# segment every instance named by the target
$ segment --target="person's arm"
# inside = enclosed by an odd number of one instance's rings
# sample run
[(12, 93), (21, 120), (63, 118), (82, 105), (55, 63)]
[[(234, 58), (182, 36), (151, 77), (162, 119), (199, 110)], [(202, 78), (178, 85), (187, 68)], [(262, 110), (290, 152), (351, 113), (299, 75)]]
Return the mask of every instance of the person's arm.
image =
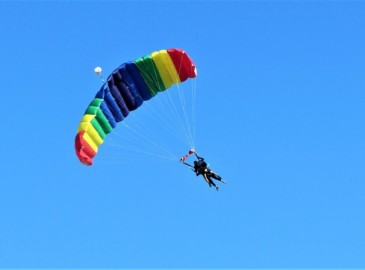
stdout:
[(189, 164), (184, 161), (181, 162), (187, 166), (188, 166), (192, 168), (195, 168), (193, 166)]
[(195, 154), (198, 160), (204, 160), (204, 158), (200, 157), (195, 151), (194, 155)]

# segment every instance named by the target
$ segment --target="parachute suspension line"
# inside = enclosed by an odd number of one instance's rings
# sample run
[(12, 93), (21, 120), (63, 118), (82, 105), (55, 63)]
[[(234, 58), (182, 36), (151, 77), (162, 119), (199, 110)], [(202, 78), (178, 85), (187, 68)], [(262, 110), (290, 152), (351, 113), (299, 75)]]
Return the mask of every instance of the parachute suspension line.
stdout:
[[(181, 134), (176, 128), (176, 126), (174, 126), (165, 119), (167, 118), (162, 116), (166, 116), (162, 110), (158, 112), (157, 107), (158, 106), (154, 106), (154, 109), (152, 109), (150, 103), (145, 103), (144, 108), (147, 112), (148, 110), (148, 115), (152, 118), (164, 128), (172, 135), (180, 140), (185, 143), (187, 142)], [(167, 106), (163, 106), (159, 98), (157, 96), (154, 100), (154, 102), (158, 103), (160, 104), (158, 104), (161, 109), (161, 110)]]
[[(135, 136), (133, 136), (133, 139), (137, 138), (135, 137), (137, 136), (142, 139), (146, 142), (153, 146), (165, 155), (169, 156), (170, 159), (172, 159), (176, 160), (176, 156), (171, 153), (166, 149), (157, 143), (157, 139), (152, 139), (146, 136), (145, 133), (147, 132), (142, 132), (138, 130), (146, 130), (146, 128), (144, 125), (143, 128), (137, 126), (137, 119), (133, 119), (132, 121), (135, 126), (136, 124), (136, 127), (133, 127), (129, 126), (124, 120), (121, 124), (130, 130)], [(130, 118), (130, 119), (135, 118), (135, 117), (131, 115)], [(154, 132), (149, 132), (149, 135), (152, 135), (153, 133)], [(147, 152), (141, 151), (138, 152), (142, 152), (146, 153)]]
[[(187, 108), (188, 108), (186, 104), (185, 96), (181, 90), (180, 85), (178, 85), (178, 89), (180, 98), (180, 103), (182, 107), (185, 119), (185, 121), (190, 140), (190, 146), (191, 148), (195, 148), (195, 107), (195, 85), (195, 81), (193, 78), (191, 85), (192, 85), (191, 90), (191, 102), (190, 106), (191, 112), (191, 122), (189, 123), (188, 119)], [(180, 61), (179, 68), (179, 74), (180, 72), (182, 67), (183, 59), (186, 53), (185, 51), (184, 51)]]
[[(159, 158), (167, 160), (171, 160), (175, 161), (176, 160), (175, 156), (173, 159), (171, 156), (164, 155), (153, 152), (134, 148), (136, 147), (128, 146), (128, 144), (124, 145), (121, 144), (116, 142), (117, 141), (112, 138), (111, 139), (111, 146), (122, 149), (123, 150), (128, 150), (129, 152), (130, 153), (126, 153), (125, 151), (120, 152), (125, 154), (124, 156), (126, 160), (123, 162), (124, 161), (120, 159), (122, 157), (118, 154), (114, 159), (119, 161), (115, 163), (127, 163), (132, 159), (141, 161), (146, 160), (142, 157), (146, 156), (150, 156)], [(108, 161), (109, 160), (114, 158), (112, 157), (107, 157)], [(135, 156), (132, 156), (131, 153), (135, 153)]]
[[(191, 148), (192, 144), (192, 141), (191, 134), (187, 118), (186, 110), (186, 106), (184, 96), (183, 96), (179, 85), (177, 85), (177, 90), (179, 95), (180, 103), (181, 108), (182, 112), (181, 114), (178, 114), (179, 120), (182, 126), (188, 143), (190, 148)], [(169, 94), (169, 98), (171, 99), (171, 97)], [(184, 119), (181, 119), (182, 118)]]
[[(191, 98), (190, 108), (189, 106), (188, 108), (186, 97), (179, 84), (178, 87), (178, 91), (180, 99), (180, 103), (183, 113), (185, 120), (186, 128), (189, 138), (190, 148), (195, 148), (195, 96), (195, 80), (192, 80), (191, 93), (190, 92)], [(188, 109), (192, 110), (187, 113)], [(190, 114), (190, 118), (189, 120), (189, 116)]]
[(197, 121), (196, 114), (196, 107), (197, 105), (196, 100), (197, 88), (197, 84), (195, 80), (193, 80), (192, 83), (192, 108), (193, 126), (194, 145), (194, 149), (196, 146), (196, 119)]
[[(158, 154), (154, 152), (149, 151), (145, 151), (138, 149), (137, 149), (134, 147), (129, 147), (125, 145), (120, 145), (122, 144), (115, 143), (114, 146), (119, 148), (134, 152), (134, 153), (147, 155), (164, 159), (173, 160), (175, 161), (176, 159), (176, 157), (174, 157), (166, 155)], [(143, 160), (142, 158), (138, 158), (134, 157), (136, 158), (134, 159)], [(128, 158), (130, 158), (130, 155), (128, 155)]]
[(191, 148), (195, 149), (196, 147), (196, 81), (194, 80), (192, 80), (191, 85), (191, 98), (190, 102), (191, 110), (191, 129), (192, 143)]
[[(175, 135), (174, 136), (178, 138), (182, 136), (176, 135), (182, 132), (184, 135), (185, 131), (185, 128), (181, 121), (179, 116), (179, 112), (176, 109), (176, 107), (171, 97), (168, 99), (164, 96), (170, 94), (170, 90), (174, 90), (172, 89), (166, 89), (167, 94), (163, 93), (162, 95), (157, 93), (153, 100), (150, 102), (158, 103), (161, 110), (159, 114), (156, 106), (152, 111), (155, 111), (154, 115), (158, 115), (158, 117), (154, 119), (162, 119), (166, 118), (166, 108), (168, 108), (168, 111), (173, 112), (173, 114), (175, 118), (175, 123), (180, 123), (180, 132), (178, 132), (176, 126), (171, 125), (173, 124), (168, 125), (172, 131)], [(153, 68), (152, 73), (150, 70), (150, 74), (143, 72), (144, 75), (149, 78), (158, 89), (163, 89), (163, 88), (160, 84), (158, 77), (157, 71)], [(188, 139), (186, 139), (186, 134), (184, 139), (183, 140), (187, 145), (189, 147)], [(163, 115), (164, 117), (160, 116)], [(166, 128), (166, 126), (163, 127)]]
[[(167, 88), (166, 91), (169, 98), (168, 101), (166, 97), (164, 100), (172, 110), (174, 114), (176, 119), (180, 124), (181, 129), (183, 134), (184, 134), (187, 145), (188, 145), (191, 149), (193, 144), (191, 138), (190, 132), (189, 125), (186, 120), (187, 118), (185, 110), (185, 104), (181, 103), (183, 112), (184, 113), (186, 126), (184, 126), (183, 122), (181, 119), (181, 113), (179, 113), (176, 107), (177, 107), (171, 96), (170, 92)], [(161, 89), (160, 84), (158, 78), (157, 80), (158, 76), (156, 69), (154, 69), (153, 73), (155, 77), (154, 81), (158, 88)], [(181, 57), (178, 74), (181, 70), (183, 57)], [(181, 85), (177, 84), (177, 87), (179, 91), (179, 96), (183, 95), (181, 93), (180, 86)]]
[(191, 143), (188, 130), (184, 123), (184, 121), (180, 118), (182, 118), (181, 114), (178, 110), (178, 106), (177, 106), (176, 102), (174, 102), (170, 92), (169, 91), (164, 95), (163, 99), (165, 99), (166, 104), (170, 107), (176, 122), (176, 123), (180, 124), (180, 129), (185, 138), (185, 142), (186, 142), (188, 147), (190, 147)]
[[(194, 142), (193, 138), (192, 137), (191, 130), (188, 120), (187, 111), (186, 113), (187, 108), (184, 95), (179, 84), (177, 84), (177, 88), (180, 100), (180, 103), (185, 121), (187, 137), (188, 139), (190, 149), (191, 148), (193, 148)], [(183, 59), (186, 53), (184, 51), (183, 54), (180, 60), (178, 71), (179, 75), (180, 74), (182, 66)]]
[[(186, 105), (184, 102), (180, 102), (181, 106), (183, 112), (182, 113), (177, 110), (178, 105), (174, 102), (170, 91), (175, 89), (166, 89), (167, 94), (159, 95), (155, 97), (153, 102), (160, 102), (161, 109), (168, 107), (173, 114), (175, 118), (175, 122), (179, 123), (181, 131), (184, 135), (185, 139), (184, 140), (187, 146), (191, 148), (194, 144), (189, 126), (187, 119), (187, 114), (185, 109)], [(146, 74), (146, 72), (142, 72), (145, 76), (149, 77), (158, 89), (163, 89), (160, 84), (158, 79), (158, 75), (156, 69), (149, 73), (151, 74)], [(179, 84), (177, 84), (178, 91), (180, 96), (183, 95)], [(181, 115), (184, 115), (185, 121), (181, 119)], [(178, 133), (177, 131), (174, 132)], [(181, 69), (181, 63), (180, 66)], [(182, 63), (182, 58), (181, 61)]]

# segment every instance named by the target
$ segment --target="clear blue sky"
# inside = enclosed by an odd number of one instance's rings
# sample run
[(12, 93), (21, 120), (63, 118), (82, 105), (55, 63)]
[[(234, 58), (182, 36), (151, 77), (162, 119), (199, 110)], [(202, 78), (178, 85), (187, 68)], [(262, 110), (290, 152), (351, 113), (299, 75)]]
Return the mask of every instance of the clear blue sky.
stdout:
[[(5, 268), (324, 268), (365, 267), (365, 124), (365, 2), (361, 1), (146, 1), (1, 1), (0, 5), (2, 122), (0, 135), (1, 149), (0, 212), (0, 267)], [(155, 51), (174, 47), (185, 49), (199, 67), (196, 82), (196, 148), (212, 167), (229, 182), (217, 192), (176, 161), (165, 161), (152, 157), (133, 159), (112, 143), (118, 141), (123, 144), (125, 128), (121, 125), (101, 147), (92, 167), (81, 166), (74, 152), (74, 136), (85, 109), (100, 87), (102, 82), (93, 73), (94, 66), (101, 65), (106, 75), (122, 63)], [(188, 149), (172, 142), (166, 133), (152, 125), (152, 129), (177, 156), (185, 154)]]

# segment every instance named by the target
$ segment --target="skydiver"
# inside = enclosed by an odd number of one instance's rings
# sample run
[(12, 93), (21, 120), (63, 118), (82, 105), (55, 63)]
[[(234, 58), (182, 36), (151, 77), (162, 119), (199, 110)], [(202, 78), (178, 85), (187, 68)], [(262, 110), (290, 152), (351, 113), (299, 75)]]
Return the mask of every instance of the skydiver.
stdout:
[[(204, 158), (200, 157), (195, 151), (194, 149), (191, 149), (187, 155), (183, 156), (180, 160), (182, 163), (190, 167), (196, 174), (196, 176), (202, 175), (204, 179), (208, 184), (210, 187), (214, 186), (218, 192), (219, 188), (216, 184), (215, 184), (211, 178), (213, 178), (223, 183), (227, 182), (223, 181), (221, 177), (214, 172), (209, 168), (207, 163), (204, 160)], [(191, 165), (185, 162), (185, 159), (191, 155), (194, 153), (197, 159), (198, 160), (194, 161), (194, 166)]]

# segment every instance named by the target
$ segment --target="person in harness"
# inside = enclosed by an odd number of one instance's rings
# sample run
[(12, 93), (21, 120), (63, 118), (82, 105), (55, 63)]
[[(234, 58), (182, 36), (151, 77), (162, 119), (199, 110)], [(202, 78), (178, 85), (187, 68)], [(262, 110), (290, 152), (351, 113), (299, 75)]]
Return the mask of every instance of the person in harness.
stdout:
[[(196, 176), (202, 175), (204, 179), (208, 184), (210, 187), (214, 186), (218, 192), (219, 188), (213, 181), (212, 178), (219, 181), (223, 183), (227, 183), (226, 182), (222, 180), (222, 178), (210, 169), (205, 161), (203, 157), (201, 157), (196, 153), (194, 149), (191, 149), (188, 153), (187, 155), (183, 156), (180, 160), (180, 162), (191, 168), (196, 174)], [(197, 160), (194, 161), (194, 166), (184, 161), (192, 154), (195, 154)]]

